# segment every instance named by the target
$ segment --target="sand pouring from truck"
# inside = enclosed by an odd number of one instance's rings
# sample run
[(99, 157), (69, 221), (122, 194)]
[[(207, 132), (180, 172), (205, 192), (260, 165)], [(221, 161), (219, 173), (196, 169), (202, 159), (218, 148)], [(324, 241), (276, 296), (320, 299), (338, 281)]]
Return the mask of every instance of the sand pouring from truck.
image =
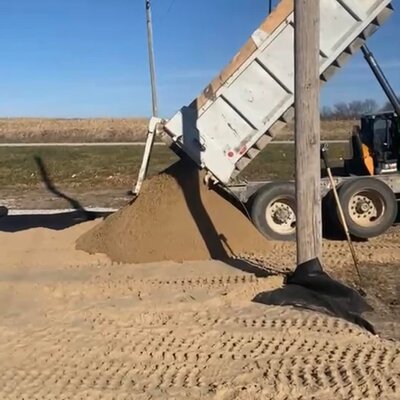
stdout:
[[(147, 170), (154, 135), (158, 135), (176, 153), (190, 158), (201, 168), (207, 171), (206, 178), (244, 203), (254, 224), (268, 238), (278, 240), (294, 240), (296, 230), (295, 201), (295, 187), (293, 181), (279, 182), (263, 181), (251, 182), (240, 182), (239, 174), (279, 133), (284, 126), (293, 120), (294, 112), (294, 17), (293, 0), (282, 0), (275, 9), (262, 23), (228, 65), (189, 106), (185, 106), (170, 119), (151, 118), (146, 149), (134, 194), (138, 195)], [(354, 132), (352, 139), (353, 157), (345, 162), (345, 167), (335, 175), (335, 181), (350, 233), (355, 237), (366, 239), (382, 234), (393, 225), (398, 211), (396, 197), (400, 192), (400, 107), (399, 102), (378, 64), (365, 43), (385, 22), (393, 12), (392, 0), (321, 0), (320, 59), (320, 79), (322, 84), (328, 81), (361, 48), (375, 76), (393, 105), (394, 112), (363, 116), (360, 130)], [(328, 178), (321, 178), (321, 191), (330, 224), (335, 224), (341, 229), (340, 219), (336, 204), (329, 198), (332, 188)]]

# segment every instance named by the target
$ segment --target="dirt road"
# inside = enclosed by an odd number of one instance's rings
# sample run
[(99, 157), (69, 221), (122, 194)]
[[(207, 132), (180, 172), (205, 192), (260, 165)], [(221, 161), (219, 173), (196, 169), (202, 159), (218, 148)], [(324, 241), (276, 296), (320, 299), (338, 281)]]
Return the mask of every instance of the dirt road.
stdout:
[[(241, 270), (243, 264), (230, 265), (213, 261), (135, 265), (112, 264), (102, 255), (91, 256), (74, 250), (74, 239), (95, 223), (91, 222), (60, 231), (41, 228), (11, 233), (0, 233), (3, 255), (0, 261), (0, 312), (1, 318), (0, 341), (0, 399), (270, 399), (398, 399), (400, 395), (400, 344), (371, 335), (346, 322), (316, 313), (255, 304), (250, 301), (258, 292), (279, 287), (283, 281), (279, 276), (261, 277)], [(396, 295), (397, 269), (393, 269), (387, 294), (377, 289), (384, 284), (383, 270), (370, 269), (370, 296), (374, 300), (373, 286), (383, 297), (378, 304), (386, 304), (381, 316), (393, 332), (398, 332), (398, 320), (388, 321), (389, 309), (385, 301)], [(387, 246), (377, 254), (370, 249), (370, 256), (385, 261), (398, 256), (398, 234), (396, 230), (386, 237)], [(269, 254), (271, 266), (280, 257), (280, 265), (290, 264), (292, 255), (289, 245), (279, 245)], [(344, 277), (350, 271), (345, 268), (346, 252), (343, 246), (328, 244), (332, 252), (328, 260), (336, 259)], [(358, 246), (377, 246), (373, 243)]]

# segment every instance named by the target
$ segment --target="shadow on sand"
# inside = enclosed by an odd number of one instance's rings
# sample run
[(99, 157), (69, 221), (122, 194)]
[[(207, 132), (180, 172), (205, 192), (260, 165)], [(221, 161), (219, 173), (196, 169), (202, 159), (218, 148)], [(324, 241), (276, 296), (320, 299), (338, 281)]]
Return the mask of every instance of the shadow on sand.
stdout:
[(55, 230), (63, 230), (78, 224), (99, 218), (103, 218), (109, 215), (109, 213), (95, 212), (88, 212), (74, 211), (72, 212), (61, 213), (46, 215), (11, 215), (0, 218), (0, 231), (5, 232), (16, 232), (36, 228), (45, 228)]
[(67, 201), (73, 211), (63, 213), (51, 214), (7, 215), (7, 212), (2, 213), (0, 220), (0, 231), (7, 232), (16, 232), (39, 227), (55, 230), (62, 230), (81, 223), (99, 218), (106, 217), (111, 213), (86, 211), (79, 201), (69, 196), (58, 189), (51, 179), (44, 162), (41, 158), (36, 156), (34, 159), (41, 177), (41, 179), (47, 191), (58, 197)]
[(181, 188), (188, 209), (199, 231), (211, 257), (213, 259), (222, 261), (233, 267), (242, 271), (254, 274), (258, 277), (265, 277), (278, 274), (273, 271), (251, 262), (237, 257), (232, 251), (225, 237), (218, 232), (213, 223), (202, 201), (200, 188), (203, 184), (201, 174), (197, 165), (201, 165), (202, 149), (200, 134), (196, 126), (198, 114), (196, 101), (189, 107), (182, 108), (182, 142), (183, 146), (190, 156), (177, 147), (172, 148), (182, 160), (164, 171), (175, 179)]

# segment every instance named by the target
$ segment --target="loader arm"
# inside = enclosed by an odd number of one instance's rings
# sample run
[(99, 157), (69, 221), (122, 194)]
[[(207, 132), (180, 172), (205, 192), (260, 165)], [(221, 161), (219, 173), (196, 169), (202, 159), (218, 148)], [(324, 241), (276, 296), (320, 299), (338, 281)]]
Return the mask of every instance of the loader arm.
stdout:
[(368, 49), (367, 45), (363, 45), (361, 48), (365, 59), (370, 67), (376, 78), (386, 95), (392, 106), (397, 115), (400, 117), (400, 102), (393, 88), (390, 84), (381, 68), (372, 52)]

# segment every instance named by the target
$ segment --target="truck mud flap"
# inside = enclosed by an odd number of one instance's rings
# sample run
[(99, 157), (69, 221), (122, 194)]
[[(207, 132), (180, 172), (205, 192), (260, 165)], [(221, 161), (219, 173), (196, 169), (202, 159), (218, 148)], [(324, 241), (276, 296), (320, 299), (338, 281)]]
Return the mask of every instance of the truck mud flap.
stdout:
[(324, 313), (336, 317), (341, 318), (358, 325), (370, 332), (376, 334), (375, 329), (372, 324), (362, 317), (362, 313), (374, 310), (358, 292), (335, 280), (328, 275), (323, 269), (319, 260), (315, 259), (306, 263), (299, 265), (294, 272), (287, 276), (284, 287), (273, 291), (260, 293), (253, 300), (253, 302), (269, 305), (284, 306), (292, 306)]

